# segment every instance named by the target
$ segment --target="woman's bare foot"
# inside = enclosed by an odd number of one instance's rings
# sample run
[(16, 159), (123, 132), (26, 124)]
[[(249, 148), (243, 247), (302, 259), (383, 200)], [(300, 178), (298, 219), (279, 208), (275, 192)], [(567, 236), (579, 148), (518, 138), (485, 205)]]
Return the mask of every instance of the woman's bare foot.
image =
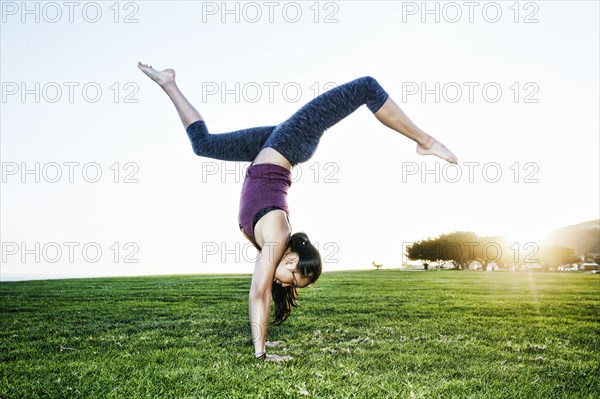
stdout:
[(174, 82), (175, 78), (175, 71), (172, 69), (166, 69), (162, 71), (158, 71), (152, 68), (152, 66), (147, 64), (143, 64), (140, 62), (138, 62), (138, 68), (148, 76), (154, 81), (160, 85), (161, 87), (170, 82)]
[(430, 136), (428, 143), (421, 144), (417, 144), (417, 153), (421, 155), (434, 155), (440, 158), (445, 160), (450, 163), (457, 164), (457, 157), (441, 143), (434, 138)]

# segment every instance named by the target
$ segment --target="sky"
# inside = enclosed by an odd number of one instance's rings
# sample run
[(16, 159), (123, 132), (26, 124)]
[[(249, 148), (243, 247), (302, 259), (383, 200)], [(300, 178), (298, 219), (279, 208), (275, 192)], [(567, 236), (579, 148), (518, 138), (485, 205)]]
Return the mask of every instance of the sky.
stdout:
[(326, 131), (314, 156), (294, 170), (288, 197), (292, 230), (306, 232), (322, 253), (325, 271), (371, 267), (371, 261), (398, 268), (404, 260), (403, 251), (411, 242), (461, 229), (487, 235), (504, 235), (522, 248), (528, 242), (540, 242), (549, 230), (599, 218), (599, 2), (591, 1), (481, 2), (340, 1), (330, 2), (195, 2), (191, 1), (81, 2), (2, 2), (0, 70), (2, 84), (0, 114), (2, 180), (0, 194), (2, 258), (0, 280), (59, 277), (199, 273), (252, 273), (256, 252), (236, 225), (240, 191), (247, 163), (224, 162), (196, 156), (174, 108), (163, 91), (136, 68), (138, 61), (176, 70), (178, 86), (203, 116), (212, 134), (250, 127), (278, 125), (322, 91), (362, 76), (373, 76), (418, 126), (445, 144), (460, 160), (456, 167), (435, 158), (416, 155), (414, 142), (379, 123), (365, 106)]

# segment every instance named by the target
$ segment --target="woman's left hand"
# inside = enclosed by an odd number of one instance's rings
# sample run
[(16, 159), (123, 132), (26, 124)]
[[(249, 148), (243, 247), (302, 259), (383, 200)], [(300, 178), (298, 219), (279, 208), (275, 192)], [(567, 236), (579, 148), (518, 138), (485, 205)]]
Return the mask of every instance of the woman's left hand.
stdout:
[(273, 355), (267, 354), (264, 360), (265, 361), (274, 361), (279, 362), (288, 361), (292, 359), (291, 356), (285, 356)]

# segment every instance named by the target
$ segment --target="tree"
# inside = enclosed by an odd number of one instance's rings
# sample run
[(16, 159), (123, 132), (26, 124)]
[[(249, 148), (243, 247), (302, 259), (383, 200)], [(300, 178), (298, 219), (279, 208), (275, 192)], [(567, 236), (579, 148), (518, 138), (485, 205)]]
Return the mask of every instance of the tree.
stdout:
[(474, 232), (464, 231), (455, 231), (455, 232), (440, 235), (437, 241), (439, 250), (438, 257), (439, 261), (450, 262), (453, 264), (455, 269), (467, 269), (469, 264), (476, 259), (476, 253), (475, 249), (478, 244), (478, 237)]
[(482, 265), (483, 270), (486, 271), (488, 264), (492, 262), (497, 263), (506, 259), (506, 256), (509, 250), (507, 240), (503, 237), (497, 236), (478, 237), (478, 244), (475, 250), (475, 260), (479, 261)]
[(405, 255), (408, 259), (413, 260), (418, 260), (422, 261), (424, 266), (426, 270), (429, 263), (435, 259), (436, 253), (433, 244), (430, 239), (415, 242), (407, 247), (407, 252)]
[(384, 265), (380, 264), (379, 264), (374, 261), (372, 261), (372, 265), (378, 270)]
[(556, 269), (558, 266), (577, 262), (578, 258), (576, 257), (573, 249), (565, 247), (559, 246), (542, 246), (540, 250), (538, 258), (540, 261), (540, 263), (545, 270), (552, 268)]
[(443, 234), (436, 238), (418, 241), (408, 247), (406, 256), (412, 260), (420, 260), (424, 262), (424, 265), (436, 261), (441, 267), (447, 262), (451, 262), (455, 269), (466, 269), (471, 261), (475, 259), (475, 252), (474, 247), (478, 246), (478, 237), (474, 232), (457, 231), (449, 234)]

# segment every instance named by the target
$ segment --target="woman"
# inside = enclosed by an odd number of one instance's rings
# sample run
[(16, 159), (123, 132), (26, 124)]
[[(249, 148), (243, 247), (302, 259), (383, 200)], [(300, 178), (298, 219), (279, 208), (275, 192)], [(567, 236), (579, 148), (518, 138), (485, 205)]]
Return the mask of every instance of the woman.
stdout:
[(424, 155), (435, 155), (451, 163), (456, 163), (457, 159), (445, 146), (415, 126), (373, 77), (365, 76), (331, 89), (313, 99), (280, 125), (249, 128), (227, 133), (211, 134), (199, 112), (188, 102), (175, 83), (175, 71), (171, 69), (157, 71), (150, 66), (138, 62), (138, 67), (162, 88), (173, 102), (191, 142), (196, 155), (229, 161), (252, 162), (246, 173), (240, 200), (239, 223), (241, 231), (255, 246), (259, 252), (252, 279), (249, 301), (249, 313), (256, 359), (279, 361), (290, 358), (267, 354), (265, 350), (267, 345), (266, 336), (272, 297), (275, 303), (275, 323), (283, 322), (289, 315), (292, 306), (296, 306), (297, 288), (303, 288), (317, 280), (321, 273), (322, 263), (320, 255), (304, 233), (291, 234), (286, 197), (291, 181), (291, 171), (293, 166), (306, 161), (312, 156), (324, 131), (355, 111), (364, 103), (380, 122), (415, 141), (418, 153)]

